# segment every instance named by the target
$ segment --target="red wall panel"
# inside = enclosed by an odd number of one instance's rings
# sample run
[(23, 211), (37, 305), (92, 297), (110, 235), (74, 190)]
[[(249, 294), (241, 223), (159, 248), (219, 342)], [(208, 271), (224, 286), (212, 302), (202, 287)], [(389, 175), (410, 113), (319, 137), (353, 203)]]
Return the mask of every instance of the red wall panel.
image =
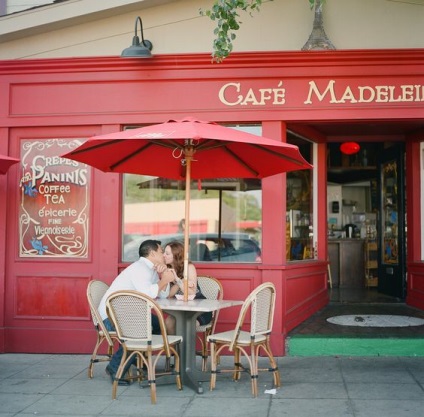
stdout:
[(89, 316), (89, 310), (86, 299), (87, 278), (63, 276), (58, 277), (20, 276), (16, 276), (16, 314), (15, 318), (25, 317), (40, 318), (55, 318), (78, 319), (82, 318), (87, 319)]

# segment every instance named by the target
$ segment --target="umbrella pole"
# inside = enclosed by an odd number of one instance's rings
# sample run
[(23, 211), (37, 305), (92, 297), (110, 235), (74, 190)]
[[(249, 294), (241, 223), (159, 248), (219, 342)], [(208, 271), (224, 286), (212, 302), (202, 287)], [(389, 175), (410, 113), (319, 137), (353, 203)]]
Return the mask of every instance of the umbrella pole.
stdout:
[(188, 301), (188, 273), (189, 251), (189, 240), (190, 218), (190, 193), (191, 171), (191, 164), (193, 153), (193, 149), (190, 145), (190, 147), (186, 148), (185, 156), (186, 164), (186, 176), (185, 199), (185, 219), (184, 242), (184, 274), (183, 278), (184, 286), (184, 301)]

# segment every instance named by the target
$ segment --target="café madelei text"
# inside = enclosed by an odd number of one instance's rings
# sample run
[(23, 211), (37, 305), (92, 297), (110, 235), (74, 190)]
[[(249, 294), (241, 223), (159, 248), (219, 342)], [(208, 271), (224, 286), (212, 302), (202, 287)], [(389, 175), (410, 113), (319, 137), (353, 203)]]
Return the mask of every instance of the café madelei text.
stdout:
[[(341, 88), (337, 86), (335, 80), (331, 80), (324, 86), (318, 86), (315, 81), (310, 81), (308, 93), (303, 104), (312, 104), (317, 101), (331, 104), (356, 103), (368, 103), (419, 102), (424, 101), (424, 85), (412, 84), (395, 86), (395, 85), (360, 86), (354, 87), (349, 86)], [(219, 91), (219, 98), (222, 103), (228, 106), (246, 105), (260, 106), (268, 104), (277, 105), (284, 105), (286, 102), (286, 89), (281, 80), (275, 88), (257, 88), (257, 89), (246, 87), (239, 82), (231, 82), (223, 85)]]

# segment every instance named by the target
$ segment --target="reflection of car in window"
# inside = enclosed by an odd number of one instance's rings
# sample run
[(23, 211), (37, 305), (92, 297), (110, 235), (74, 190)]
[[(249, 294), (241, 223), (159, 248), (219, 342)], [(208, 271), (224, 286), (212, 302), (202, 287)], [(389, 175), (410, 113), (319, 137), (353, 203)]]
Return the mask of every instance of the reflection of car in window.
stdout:
[(200, 242), (196, 242), (198, 243), (191, 242), (190, 247), (190, 258), (191, 260), (204, 261), (212, 261), (212, 257), (211, 256), (210, 251), (206, 243)]
[[(243, 233), (223, 233), (219, 235), (216, 233), (203, 233), (199, 234), (194, 234), (190, 236), (190, 260), (194, 261), (207, 262), (213, 261), (216, 262), (261, 262), (261, 251), (259, 245), (249, 234)], [(164, 248), (167, 243), (176, 240), (182, 242), (184, 238), (183, 234), (168, 234), (164, 235), (140, 236), (141, 237), (124, 244), (123, 259), (124, 262), (132, 262), (138, 259), (138, 251), (140, 243), (146, 239), (153, 239), (160, 240)]]

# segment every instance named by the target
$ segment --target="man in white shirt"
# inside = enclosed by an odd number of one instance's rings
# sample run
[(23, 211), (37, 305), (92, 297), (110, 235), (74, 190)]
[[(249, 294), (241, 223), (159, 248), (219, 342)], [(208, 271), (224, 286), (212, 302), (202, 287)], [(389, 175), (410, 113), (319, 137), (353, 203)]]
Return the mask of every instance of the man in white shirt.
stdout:
[[(106, 300), (112, 292), (123, 290), (135, 290), (143, 293), (153, 298), (165, 298), (168, 296), (171, 282), (175, 280), (174, 274), (168, 269), (165, 263), (161, 242), (154, 240), (146, 240), (141, 243), (139, 250), (139, 259), (130, 265), (116, 277), (103, 297), (99, 306), (99, 312), (107, 329), (115, 330), (107, 315), (106, 310)], [(123, 351), (121, 346), (112, 357), (110, 362), (105, 371), (110, 375), (113, 382), (122, 357)], [(153, 333), (160, 334), (160, 327), (156, 316), (152, 316), (152, 323)], [(119, 382), (120, 385), (128, 384), (128, 381), (121, 379)]]

